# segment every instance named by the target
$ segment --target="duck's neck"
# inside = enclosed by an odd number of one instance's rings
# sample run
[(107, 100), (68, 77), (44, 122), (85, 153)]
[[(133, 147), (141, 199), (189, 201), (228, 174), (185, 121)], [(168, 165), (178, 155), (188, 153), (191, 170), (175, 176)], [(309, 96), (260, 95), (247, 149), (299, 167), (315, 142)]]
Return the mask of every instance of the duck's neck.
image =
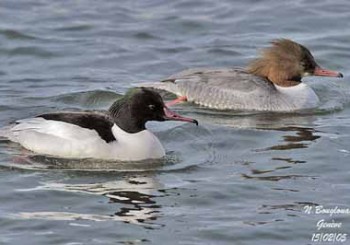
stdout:
[(137, 133), (141, 131), (146, 130), (145, 123), (142, 122), (131, 118), (132, 117), (126, 116), (124, 116), (124, 114), (114, 119), (115, 124), (126, 132), (129, 133)]
[(291, 70), (292, 68), (287, 67), (283, 67), (283, 65), (277, 64), (267, 61), (263, 59), (259, 59), (250, 63), (247, 68), (247, 71), (252, 74), (266, 79), (273, 83), (273, 84), (277, 85), (281, 87), (290, 87), (295, 86), (301, 83), (301, 77), (291, 76), (290, 75), (287, 71)]
[(268, 78), (268, 80), (269, 80), (276, 85), (280, 86), (281, 87), (293, 87), (300, 84), (302, 82), (300, 81), (289, 80), (277, 81), (273, 81)]
[(146, 129), (145, 125), (146, 123), (145, 121), (140, 119), (136, 117), (131, 112), (130, 108), (127, 104), (127, 102), (122, 100), (119, 100), (112, 104), (112, 105), (109, 109), (109, 114), (113, 119), (114, 123), (123, 130), (128, 133), (137, 133)]

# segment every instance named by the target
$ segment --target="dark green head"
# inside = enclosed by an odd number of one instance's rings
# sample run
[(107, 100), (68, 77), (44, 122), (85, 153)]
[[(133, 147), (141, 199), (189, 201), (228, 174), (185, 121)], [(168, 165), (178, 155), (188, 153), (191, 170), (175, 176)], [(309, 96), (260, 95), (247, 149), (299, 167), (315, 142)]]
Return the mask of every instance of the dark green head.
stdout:
[(188, 122), (197, 123), (197, 121), (193, 119), (183, 117), (169, 110), (165, 105), (160, 95), (156, 92), (152, 90), (140, 87), (142, 88), (134, 88), (129, 90), (124, 96), (113, 103), (109, 110), (110, 115), (112, 116), (115, 123), (125, 131), (131, 133), (136, 133), (146, 129), (145, 124), (149, 121), (158, 121), (173, 120), (184, 121)]

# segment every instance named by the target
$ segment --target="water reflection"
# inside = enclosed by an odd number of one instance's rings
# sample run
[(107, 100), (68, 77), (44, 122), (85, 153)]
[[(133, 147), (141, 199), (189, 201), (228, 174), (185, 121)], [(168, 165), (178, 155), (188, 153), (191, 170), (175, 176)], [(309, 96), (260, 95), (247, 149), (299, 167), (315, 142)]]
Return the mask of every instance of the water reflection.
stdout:
[[(274, 155), (269, 159), (274, 162), (268, 164), (258, 165), (263, 167), (265, 169), (258, 169), (255, 165), (257, 164), (250, 164), (249, 167), (250, 174), (244, 173), (240, 176), (246, 179), (252, 179), (266, 181), (276, 181), (301, 178), (309, 178), (313, 179), (317, 177), (308, 175), (291, 173), (292, 166), (296, 164), (302, 164), (307, 162), (306, 160), (296, 159), (289, 156), (288, 157), (282, 156), (277, 156)], [(282, 142), (262, 149), (254, 150), (258, 153), (265, 153), (280, 154), (285, 152), (289, 152), (289, 150), (302, 149), (308, 148), (310, 144), (314, 142), (321, 137), (315, 129), (310, 127), (299, 127), (291, 126), (289, 127), (281, 127), (273, 129), (275, 131), (283, 132), (282, 138)], [(281, 174), (275, 175), (279, 171), (284, 171), (288, 174)], [(269, 166), (279, 164), (283, 164), (276, 166), (266, 169), (266, 166)], [(270, 130), (272, 129), (260, 128), (260, 130)]]
[(302, 177), (310, 177), (312, 176), (298, 175), (283, 175), (265, 176), (255, 176), (251, 175), (243, 174), (241, 176), (246, 179), (253, 179), (267, 181), (277, 181), (289, 179), (294, 179)]
[(282, 129), (288, 125), (312, 125), (315, 121), (317, 119), (315, 111), (306, 111), (291, 113), (277, 113), (269, 112), (247, 111), (243, 111), (221, 110), (211, 109), (199, 106), (189, 103), (179, 104), (174, 106), (175, 110), (179, 111), (184, 114), (193, 114), (199, 122), (204, 123), (216, 124), (234, 128), (243, 128), (266, 129)]
[(292, 164), (306, 163), (306, 161), (300, 160), (294, 160), (291, 158), (276, 157), (274, 157), (270, 159), (277, 161), (283, 161), (289, 164), (291, 163)]
[[(279, 144), (262, 149), (262, 151), (275, 150), (287, 150), (296, 149), (307, 148), (310, 142), (314, 142), (315, 140), (320, 138), (322, 136), (316, 135), (314, 134), (318, 132), (313, 128), (307, 127), (283, 127), (274, 129), (276, 131), (286, 132), (289, 133), (295, 133), (294, 135), (292, 134), (288, 134), (283, 136), (283, 140), (286, 144)], [(259, 128), (263, 130), (265, 129), (263, 128)]]
[(263, 204), (259, 209), (259, 213), (268, 214), (276, 212), (276, 210), (288, 211), (292, 211), (296, 213), (300, 213), (303, 212), (305, 206), (317, 206), (318, 204), (310, 202), (293, 202), (295, 203), (287, 204), (283, 204), (269, 205)]
[(158, 170), (168, 166), (172, 166), (174, 164), (180, 162), (176, 152), (167, 152), (167, 155), (161, 159), (152, 159), (135, 162), (131, 162), (111, 161), (95, 159), (73, 159), (42, 155), (38, 154), (21, 147), (19, 144), (8, 141), (0, 141), (0, 154), (8, 161), (2, 161), (0, 165), (4, 167), (33, 170), (61, 170), (70, 171), (101, 172), (144, 172)]
[(285, 220), (283, 219), (272, 219), (274, 220), (264, 221), (246, 221), (242, 223), (253, 226), (262, 225), (268, 224), (272, 224), (276, 222), (280, 222)]
[(41, 212), (22, 212), (15, 215), (15, 217), (25, 219), (39, 219), (77, 221), (81, 220), (96, 221), (120, 221), (144, 226), (145, 228), (152, 229), (163, 226), (154, 222), (160, 215), (161, 205), (156, 203), (155, 198), (163, 194), (157, 189), (161, 188), (161, 184), (152, 176), (131, 176), (120, 180), (89, 184), (82, 183), (78, 184), (54, 183), (44, 183), (43, 185), (30, 189), (22, 189), (17, 191), (59, 191), (90, 194), (95, 195), (100, 195), (106, 197), (109, 201), (108, 203), (116, 206), (117, 211), (111, 214), (96, 214), (98, 213), (87, 214), (68, 212), (49, 211)]

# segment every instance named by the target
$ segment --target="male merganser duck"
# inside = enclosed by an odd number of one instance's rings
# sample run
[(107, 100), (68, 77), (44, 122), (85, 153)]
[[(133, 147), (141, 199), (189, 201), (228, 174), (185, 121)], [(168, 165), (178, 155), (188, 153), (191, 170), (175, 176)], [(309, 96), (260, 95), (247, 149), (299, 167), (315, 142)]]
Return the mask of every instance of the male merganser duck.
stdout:
[(15, 142), (17, 142), (27, 149), (37, 153), (51, 155), (66, 158), (93, 158), (110, 160), (133, 161), (162, 158), (165, 154), (165, 150), (156, 136), (145, 128), (145, 124), (149, 121), (157, 121), (174, 120), (194, 123), (198, 125), (197, 121), (193, 119), (183, 117), (169, 110), (158, 93), (144, 88), (137, 88), (130, 91), (124, 96), (113, 103), (113, 104), (106, 113), (91, 112), (62, 112), (43, 114), (32, 118), (20, 120), (14, 125), (9, 127), (7, 130), (2, 130), (1, 135)]
[(314, 75), (315, 76), (344, 77), (341, 73), (329, 70), (323, 69), (317, 64), (309, 50), (305, 47), (297, 43), (287, 39), (279, 39), (272, 42), (272, 46), (263, 50), (262, 56), (252, 61), (246, 69), (238, 68), (216, 68), (210, 69), (202, 68), (186, 70), (171, 76), (162, 82), (141, 84), (142, 86), (151, 87), (168, 91), (180, 97), (170, 104), (174, 104), (183, 101), (188, 101), (212, 108), (219, 109), (247, 110), (287, 112), (318, 107), (319, 101), (318, 97), (310, 87), (301, 81), (301, 77)]

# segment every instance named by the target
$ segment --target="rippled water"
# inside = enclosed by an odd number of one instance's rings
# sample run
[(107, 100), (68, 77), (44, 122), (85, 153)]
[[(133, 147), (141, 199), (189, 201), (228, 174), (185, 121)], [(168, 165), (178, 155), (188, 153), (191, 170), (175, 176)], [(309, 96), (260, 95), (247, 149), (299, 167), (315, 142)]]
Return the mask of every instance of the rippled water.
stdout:
[[(349, 158), (350, 127), (349, 86), (350, 48), (350, 2), (343, 0), (251, 1), (163, 0), (137, 1), (29, 1), (2, 1), (2, 20), (0, 24), (0, 123), (3, 127), (14, 120), (56, 110), (105, 109), (115, 99), (136, 83), (160, 79), (186, 68), (204, 66), (242, 66), (255, 56), (258, 49), (266, 46), (271, 39), (282, 37), (292, 39), (309, 47), (320, 65), (344, 73), (345, 79), (311, 78), (305, 79), (317, 92), (323, 102), (320, 109), (299, 114), (286, 114), (239, 112), (223, 112), (205, 109), (192, 104), (179, 105), (174, 108), (181, 113), (199, 119), (200, 127), (179, 123), (149, 123), (149, 128), (157, 134), (167, 150), (167, 156), (164, 160), (146, 163), (118, 164), (108, 162), (65, 160), (35, 155), (8, 141), (0, 140), (0, 244), (289, 244), (315, 244), (311, 240), (313, 233), (348, 233), (350, 226), (350, 216), (345, 214), (332, 216), (305, 212), (307, 206), (316, 206), (349, 208), (350, 175)], [(342, 227), (317, 230), (317, 222), (322, 219), (342, 223)]]

